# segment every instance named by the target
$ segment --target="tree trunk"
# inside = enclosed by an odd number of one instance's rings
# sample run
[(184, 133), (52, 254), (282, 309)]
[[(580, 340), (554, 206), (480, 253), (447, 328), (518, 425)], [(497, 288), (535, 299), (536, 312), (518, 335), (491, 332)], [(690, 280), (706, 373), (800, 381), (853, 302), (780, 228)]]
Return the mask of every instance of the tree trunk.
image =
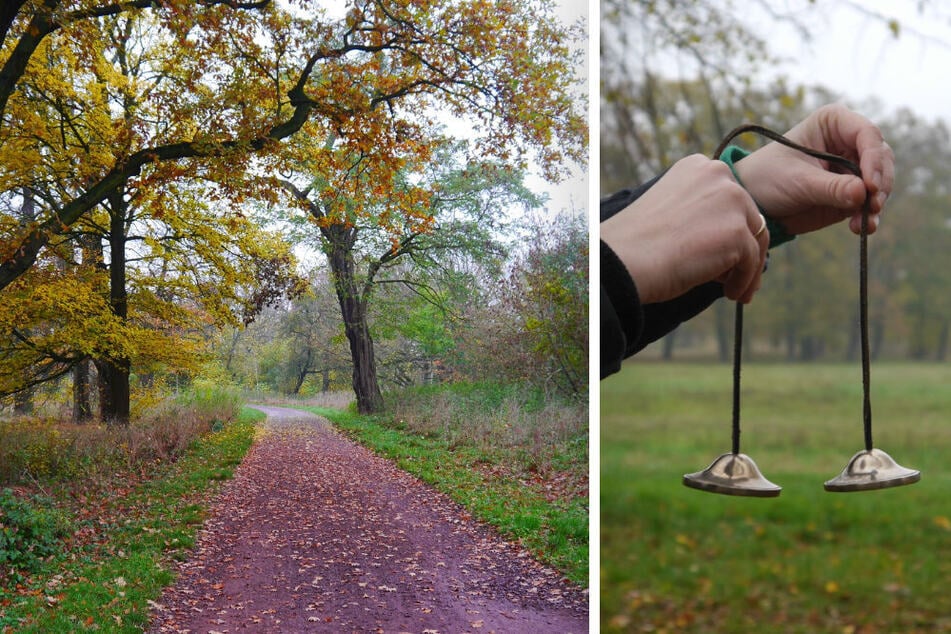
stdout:
[(100, 398), (100, 417), (108, 426), (128, 426), (130, 419), (130, 385), (129, 381), (130, 367), (127, 360), (103, 359), (97, 362), (97, 368), (100, 378), (99, 384)]
[[(113, 313), (124, 321), (127, 317), (126, 260), (126, 235), (125, 231), (127, 203), (124, 196), (124, 192), (120, 189), (109, 196), (110, 218), (109, 244), (110, 248), (110, 303)], [(102, 379), (100, 409), (103, 421), (108, 425), (125, 426), (129, 424), (130, 414), (130, 377), (131, 363), (128, 358), (118, 357), (101, 359), (97, 365)]]
[(383, 398), (379, 387), (372, 339), (366, 321), (365, 303), (360, 302), (340, 302), (353, 362), (353, 371), (352, 384), (356, 396), (358, 411), (362, 413), (374, 413), (383, 410)]
[(796, 350), (798, 342), (797, 331), (796, 327), (791, 323), (787, 323), (785, 327), (785, 337), (784, 335), (786, 354), (786, 361), (791, 362), (796, 360)]
[(306, 356), (304, 361), (298, 369), (295, 379), (295, 384), (292, 390), (292, 395), (299, 395), (302, 386), (305, 381), (307, 376), (310, 371), (312, 352), (309, 347), (306, 352)]
[(73, 369), (73, 410), (72, 417), (75, 424), (84, 424), (90, 421), (93, 416), (90, 387), (91, 389), (90, 362), (87, 358), (77, 364)]
[(664, 361), (671, 361), (673, 358), (674, 344), (675, 346), (676, 331), (672, 331), (662, 339), (662, 357)]
[(236, 378), (236, 373), (232, 370), (232, 365), (240, 338), (240, 332), (236, 327), (232, 333), (230, 344), (229, 346), (225, 363), (225, 370), (233, 380)]
[(945, 361), (947, 357), (948, 346), (949, 342), (949, 322), (944, 322), (941, 326), (935, 353), (935, 360), (940, 361)]
[(818, 345), (816, 337), (812, 336), (806, 336), (801, 339), (800, 344), (800, 360), (805, 362), (814, 361), (818, 358)]
[[(22, 190), (22, 203), (19, 212), (19, 219), (21, 226), (28, 226), (36, 221), (36, 216), (35, 195), (32, 188), (25, 186)], [(18, 415), (28, 415), (33, 413), (34, 407), (33, 399), (34, 393), (34, 388), (30, 387), (14, 393), (14, 413)]]
[(367, 312), (367, 298), (358, 290), (352, 249), (355, 242), (355, 231), (339, 225), (332, 225), (321, 230), (328, 243), (327, 252), (347, 338), (349, 343), (353, 365), (352, 385), (357, 401), (357, 408), (360, 413), (374, 413), (383, 410), (383, 400), (378, 381), (373, 342), (368, 325)]

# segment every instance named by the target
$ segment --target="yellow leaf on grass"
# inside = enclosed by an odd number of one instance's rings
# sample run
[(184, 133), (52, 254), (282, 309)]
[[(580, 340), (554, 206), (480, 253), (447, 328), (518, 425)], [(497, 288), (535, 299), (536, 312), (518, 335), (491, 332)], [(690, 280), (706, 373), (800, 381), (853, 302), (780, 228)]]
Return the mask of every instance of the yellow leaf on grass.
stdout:
[(677, 543), (688, 548), (692, 549), (696, 546), (696, 542), (688, 536), (684, 534), (678, 534), (675, 539)]

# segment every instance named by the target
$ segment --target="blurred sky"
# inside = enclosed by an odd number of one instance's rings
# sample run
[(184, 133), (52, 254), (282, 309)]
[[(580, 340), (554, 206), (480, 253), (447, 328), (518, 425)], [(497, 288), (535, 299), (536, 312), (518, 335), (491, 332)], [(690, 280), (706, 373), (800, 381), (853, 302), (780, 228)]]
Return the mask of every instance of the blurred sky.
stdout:
[[(742, 19), (766, 40), (772, 52), (790, 60), (777, 70), (804, 84), (819, 83), (847, 95), (849, 102), (874, 96), (882, 100), (889, 110), (904, 106), (929, 119), (941, 118), (951, 123), (951, 4), (943, 0), (818, 0), (813, 5), (786, 0), (769, 0), (780, 11), (794, 4), (802, 8), (797, 14), (810, 34), (808, 40), (787, 22), (777, 21), (752, 2), (742, 3)], [(897, 21), (898, 37), (889, 28), (889, 20)]]

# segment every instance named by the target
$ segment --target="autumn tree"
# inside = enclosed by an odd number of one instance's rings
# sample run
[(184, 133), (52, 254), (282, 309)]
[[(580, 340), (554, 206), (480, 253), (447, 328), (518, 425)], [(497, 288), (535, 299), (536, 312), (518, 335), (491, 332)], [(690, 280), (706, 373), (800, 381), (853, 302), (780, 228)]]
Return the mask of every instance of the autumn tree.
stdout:
[(13, 393), (54, 379), (91, 358), (96, 364), (100, 381), (100, 416), (107, 421), (122, 424), (129, 419), (130, 377), (134, 369), (142, 378), (166, 372), (185, 373), (196, 371), (205, 347), (205, 328), (247, 323), (267, 304), (297, 289), (299, 282), (293, 272), (294, 261), (285, 242), (244, 219), (230, 219), (228, 233), (217, 229), (222, 216), (203, 208), (187, 189), (177, 189), (173, 198), (162, 203), (162, 223), (149, 213), (150, 206), (141, 200), (123, 201), (119, 208), (97, 211), (70, 230), (77, 242), (95, 246), (65, 254), (59, 266), (35, 266), (4, 291), (10, 300), (0, 322), (0, 332), (12, 334), (11, 342), (3, 351), (5, 371), (0, 378), (0, 393)]
[[(9, 3), (0, 16), (3, 61), (0, 71), (0, 192), (30, 187), (40, 192), (34, 222), (1, 222), (0, 289), (6, 289), (39, 260), (64, 245), (71, 231), (98, 209), (117, 208), (136, 196), (146, 197), (189, 176), (214, 183), (214, 198), (239, 202), (247, 195), (272, 200), (278, 188), (273, 175), (301, 170), (320, 175), (326, 225), (345, 226), (349, 215), (360, 218), (370, 182), (374, 199), (393, 201), (407, 191), (397, 183), (403, 160), (416, 164), (429, 156), (435, 110), (469, 120), (476, 133), (474, 144), (478, 152), (520, 165), (530, 150), (548, 175), (555, 176), (563, 159), (580, 157), (584, 139), (583, 105), (569, 89), (571, 57), (566, 43), (579, 32), (555, 23), (549, 3), (418, 2), (408, 6), (381, 0), (351, 1), (342, 12), (305, 3), (157, 0), (114, 3), (90, 0), (47, 0), (41, 3)], [(304, 155), (279, 143), (304, 128), (317, 145), (302, 144)], [(122, 299), (112, 297), (112, 309), (121, 311)], [(412, 203), (426, 202), (418, 188)], [(403, 227), (403, 222), (382, 222), (385, 227)]]
[[(382, 0), (349, 2), (345, 17), (337, 18), (305, 1), (286, 6), (270, 2), (147, 0), (113, 4), (87, 0), (8, 4), (0, 30), (5, 61), (0, 71), (0, 142), (4, 146), (2, 190), (60, 177), (67, 165), (75, 166), (69, 189), (45, 206), (32, 226), (7, 232), (0, 260), (0, 289), (28, 269), (49, 242), (130, 180), (141, 182), (173, 178), (197, 160), (222, 182), (236, 183), (252, 152), (266, 160), (279, 154), (280, 142), (312, 121), (312, 132), (324, 140), (333, 132), (353, 151), (414, 135), (419, 127), (394, 114), (439, 103), (454, 114), (468, 118), (480, 130), (480, 149), (514, 156), (533, 147), (551, 174), (565, 155), (579, 157), (584, 130), (581, 107), (563, 87), (570, 81), (565, 29), (553, 21), (550, 3), (417, 2), (407, 6)], [(127, 117), (121, 129), (112, 131), (105, 145), (46, 143), (70, 126), (49, 121), (22, 90), (24, 79), (76, 68), (88, 74), (96, 63), (103, 19), (122, 14), (149, 20), (148, 32), (161, 49), (141, 117)], [(75, 108), (86, 108), (86, 102), (69, 100)], [(51, 77), (67, 93), (63, 79)]]
[[(116, 329), (100, 339), (94, 354), (57, 329), (57, 367), (81, 366), (89, 356), (96, 362), (100, 384), (101, 419), (125, 425), (130, 415), (130, 379), (134, 357), (142, 373), (155, 364), (176, 365), (180, 372), (194, 366), (203, 324), (250, 320), (261, 306), (297, 284), (289, 270), (293, 263), (286, 246), (261, 232), (239, 214), (221, 211), (221, 205), (208, 204), (222, 198), (220, 182), (208, 185), (209, 175), (199, 170), (178, 174), (175, 180), (127, 181), (117, 186), (101, 205), (92, 209), (69, 228), (63, 228), (52, 249), (71, 271), (91, 264), (108, 272), (100, 283)], [(62, 133), (47, 140), (65, 153), (72, 147), (84, 148), (89, 162), (100, 160), (102, 147), (122, 145), (123, 137), (113, 135), (138, 117), (138, 130), (146, 136), (165, 123), (149, 123), (147, 96), (160, 84), (161, 69), (155, 66), (156, 43), (148, 32), (148, 20), (125, 15), (103, 18), (103, 39), (89, 44), (88, 55), (97, 62), (87, 73), (73, 69), (72, 81), (54, 82), (47, 74), (24, 77), (23, 92), (43, 112), (48, 126), (58, 123)], [(32, 188), (52, 204), (74, 185), (72, 173), (63, 173), (54, 183)], [(20, 337), (20, 348), (40, 350), (30, 338)], [(80, 245), (83, 262), (70, 263), (76, 251), (70, 244)], [(138, 323), (134, 338), (122, 331), (131, 321)], [(40, 323), (49, 323), (47, 316), (36, 315)], [(88, 408), (77, 405), (78, 417)], [(91, 323), (86, 317), (78, 325)]]
[[(440, 304), (441, 293), (433, 285), (436, 273), (447, 267), (457, 252), (489, 257), (495, 249), (492, 231), (504, 216), (518, 207), (537, 204), (537, 200), (521, 185), (521, 174), (498, 164), (478, 161), (465, 162), (458, 144), (447, 144), (434, 150), (433, 161), (409, 163), (411, 156), (403, 159), (404, 168), (389, 175), (389, 189), (376, 189), (373, 181), (364, 182), (370, 196), (340, 200), (339, 192), (328, 192), (317, 178), (317, 186), (302, 190), (289, 181), (284, 184), (308, 215), (319, 236), (319, 246), (327, 259), (353, 361), (353, 389), (360, 412), (375, 412), (383, 408), (370, 316), (371, 303), (380, 286), (399, 284), (433, 304)], [(413, 267), (401, 266), (410, 259)]]

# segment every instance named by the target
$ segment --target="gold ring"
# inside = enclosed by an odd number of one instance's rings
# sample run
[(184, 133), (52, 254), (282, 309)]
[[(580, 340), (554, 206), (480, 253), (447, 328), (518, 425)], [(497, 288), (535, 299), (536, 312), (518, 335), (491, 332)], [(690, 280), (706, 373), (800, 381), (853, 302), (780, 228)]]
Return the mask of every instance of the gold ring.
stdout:
[(753, 238), (757, 238), (766, 230), (767, 226), (767, 221), (764, 215), (760, 214), (761, 219), (762, 223), (758, 230), (753, 233)]

